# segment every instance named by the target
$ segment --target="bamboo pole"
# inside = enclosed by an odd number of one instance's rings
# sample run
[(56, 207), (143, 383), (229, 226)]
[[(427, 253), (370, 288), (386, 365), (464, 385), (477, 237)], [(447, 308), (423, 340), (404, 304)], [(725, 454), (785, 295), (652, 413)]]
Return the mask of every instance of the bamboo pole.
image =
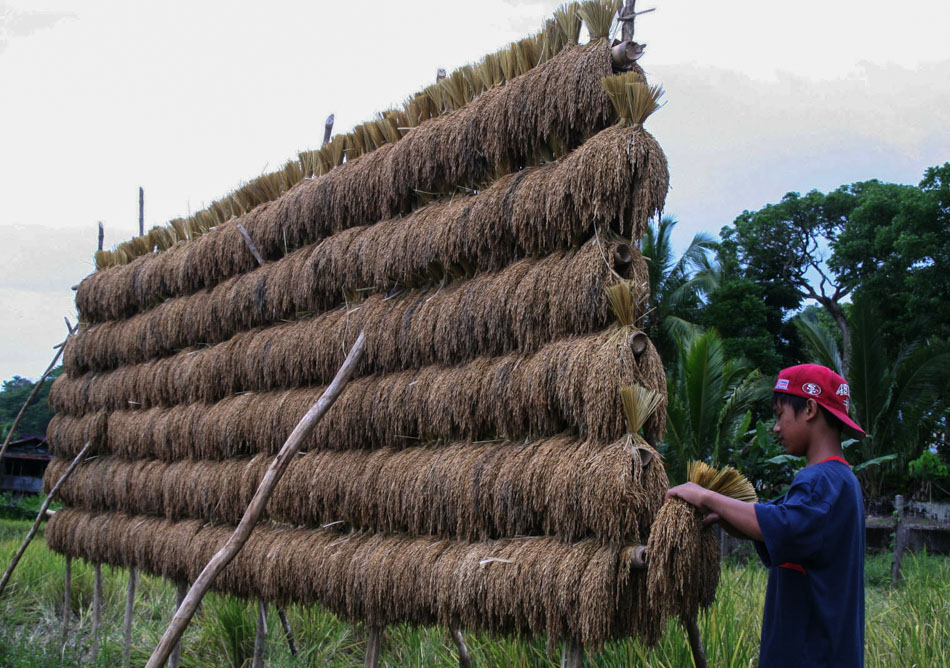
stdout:
[(340, 369), (328, 388), (297, 425), (282, 447), (278, 455), (265, 474), (256, 492), (235, 531), (200, 573), (148, 661), (147, 668), (159, 668), (164, 665), (174, 645), (183, 633), (201, 600), (218, 575), (232, 560), (248, 540), (274, 489), (292, 459), (300, 449), (306, 439), (340, 394), (352, 375), (364, 352), (365, 334), (361, 332)]
[(285, 610), (284, 608), (278, 608), (278, 615), (288, 641), (289, 649), (293, 657), (297, 656), (298, 649), (295, 640), (294, 634)]
[(63, 641), (65, 642), (68, 636), (71, 619), (72, 604), (71, 600), (72, 580), (71, 574), (72, 570), (72, 557), (66, 554), (65, 561), (65, 575), (63, 621)]
[(135, 594), (137, 574), (137, 569), (133, 566), (128, 569), (128, 582), (126, 602), (124, 615), (123, 634), (123, 666), (130, 666), (131, 637), (132, 631), (132, 617)]
[(329, 143), (335, 119), (334, 114), (330, 114), (327, 118), (325, 124), (325, 131), (322, 143), (322, 146), (325, 146)]
[(92, 445), (91, 441), (86, 443), (82, 449), (48, 494), (37, 514), (34, 523), (0, 581), (0, 594), (1, 596), (10, 578), (13, 571), (25, 552), (29, 544), (37, 532), (41, 521), (45, 518), (48, 507), (63, 483), (73, 472), (86, 455)]
[(683, 622), (686, 628), (690, 647), (693, 657), (695, 668), (708, 668), (707, 661), (696, 618), (692, 618)]
[(562, 649), (561, 668), (582, 668), (584, 664), (584, 647), (576, 638), (572, 638), (565, 643)]
[[(168, 662), (169, 668), (179, 668), (182, 645), (182, 641), (179, 640), (172, 652)], [(179, 581), (177, 584), (176, 593), (176, 610), (180, 607), (187, 592), (187, 583), (183, 581)]]
[(264, 656), (266, 647), (267, 625), (267, 605), (262, 599), (258, 599), (255, 641), (252, 668), (264, 668)]
[(472, 661), (460, 629), (451, 629), (449, 633), (457, 648), (459, 657), (459, 668), (472, 668)]
[(375, 626), (370, 628), (366, 652), (364, 660), (364, 668), (377, 668), (380, 660), (382, 639), (384, 631), (384, 627), (379, 627)]
[(144, 190), (140, 185), (139, 190), (139, 236), (144, 236)]
[(91, 658), (93, 663), (98, 655), (100, 638), (99, 637), (101, 629), (101, 614), (103, 594), (102, 567), (100, 563), (96, 563), (94, 567), (95, 571), (92, 610), (92, 637)]
[(98, 249), (99, 251), (103, 250), (104, 236), (104, 228), (103, 224), (100, 220), (98, 223)]
[(62, 343), (54, 347), (58, 350), (52, 361), (46, 369), (43, 374), (35, 384), (33, 389), (18, 413), (5, 438), (0, 453), (0, 462), (2, 462), (12, 438), (16, 431), (23, 416), (38, 394), (43, 384), (56, 365), (65, 348), (66, 343), (78, 327), (74, 329), (67, 320), (68, 334)]

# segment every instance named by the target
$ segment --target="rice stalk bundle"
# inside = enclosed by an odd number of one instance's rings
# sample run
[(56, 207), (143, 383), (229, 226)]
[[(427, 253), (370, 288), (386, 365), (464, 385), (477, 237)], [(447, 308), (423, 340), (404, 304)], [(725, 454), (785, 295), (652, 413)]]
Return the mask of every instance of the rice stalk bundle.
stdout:
[[(678, 498), (670, 498), (663, 504), (652, 527), (648, 545), (649, 561), (647, 580), (647, 597), (650, 608), (663, 619), (674, 616), (684, 621), (696, 618), (700, 607), (707, 608), (714, 600), (719, 578), (720, 556), (718, 541), (712, 527), (702, 527), (703, 515), (698, 509)], [(688, 468), (688, 480), (749, 503), (756, 499), (754, 488), (738, 471), (728, 466), (719, 471), (701, 462), (691, 462)], [(650, 639), (655, 643), (659, 637)]]
[[(386, 145), (319, 178), (302, 181), (280, 198), (245, 211), (258, 198), (248, 187), (239, 191), (250, 198), (238, 208), (239, 220), (215, 223), (215, 229), (186, 245), (175, 258), (145, 257), (132, 264), (148, 263), (150, 286), (162, 285), (163, 292), (149, 292), (150, 298), (145, 304), (129, 299), (129, 282), (139, 267), (116, 267), (114, 271), (97, 273), (81, 282), (76, 299), (82, 322), (90, 323), (126, 317), (163, 299), (211, 287), (227, 278), (253, 269), (257, 264), (234, 225), (241, 222), (265, 257), (272, 259), (341, 230), (399, 216), (420, 206), (420, 191), (439, 192), (446, 183), (446, 195), (455, 191), (457, 183), (479, 189), (500, 164), (522, 165), (553, 136), (571, 146), (579, 145), (590, 133), (604, 127), (611, 117), (607, 97), (595, 83), (610, 66), (605, 45), (570, 50), (504, 87), (488, 91), (454, 115), (445, 116), (411, 130), (400, 142)], [(567, 224), (579, 226), (578, 206), (569, 218), (549, 232), (535, 221), (528, 229), (557, 235)], [(622, 223), (630, 206), (621, 200), (619, 208)], [(624, 199), (632, 200), (628, 181)], [(327, 149), (341, 146), (335, 139)], [(580, 154), (568, 161), (577, 163)], [(593, 155), (594, 146), (585, 155)]]
[(630, 72), (602, 78), (602, 84), (610, 99), (616, 113), (622, 122), (637, 127), (641, 127), (646, 119), (660, 106), (658, 102), (664, 91), (660, 85), (651, 86), (645, 83), (639, 72)]
[(581, 17), (579, 13), (579, 3), (575, 2), (570, 2), (560, 6), (553, 14), (553, 19), (565, 42), (569, 45), (574, 45), (578, 43), (581, 26)]
[[(658, 457), (648, 457), (624, 440), (604, 445), (563, 435), (529, 442), (464, 442), (362, 451), (315, 451), (293, 459), (268, 505), (267, 516), (275, 521), (314, 528), (333, 523), (356, 529), (421, 536), (429, 535), (475, 541), (518, 535), (550, 535), (568, 543), (592, 537), (602, 544), (644, 543), (668, 483)], [(162, 516), (175, 521), (192, 518), (214, 523), (237, 523), (273, 458), (260, 456), (219, 461), (183, 460), (170, 462), (99, 457), (82, 464), (59, 491), (64, 504), (98, 512), (113, 511)], [(57, 457), (50, 463), (45, 478), (47, 490), (70, 463)]]
[[(403, 448), (408, 440), (517, 438), (558, 433), (575, 427), (581, 437), (603, 442), (615, 441), (627, 433), (618, 388), (636, 383), (666, 394), (662, 366), (652, 345), (639, 357), (609, 329), (589, 336), (557, 340), (532, 353), (477, 358), (457, 367), (430, 366), (350, 381), (327, 416), (317, 425), (306, 447), (340, 450), (390, 446)], [(155, 387), (160, 401), (163, 385), (188, 382), (187, 376), (171, 372), (153, 379), (141, 376), (140, 399), (128, 409), (109, 413), (107, 439), (111, 451), (122, 456), (173, 459), (190, 457), (219, 459), (240, 454), (275, 453), (324, 388), (317, 386), (258, 393), (245, 391), (209, 405), (202, 402), (147, 408), (155, 400), (146, 389)], [(658, 442), (664, 424), (659, 411), (647, 421), (644, 429), (649, 441)], [(65, 457), (82, 446), (82, 442), (57, 443), (56, 455)], [(376, 406), (368, 414), (366, 405)]]
[[(257, 526), (249, 541), (215, 582), (219, 590), (247, 598), (259, 598), (278, 605), (295, 602), (307, 605), (318, 602), (345, 619), (376, 625), (407, 623), (419, 625), (437, 624), (499, 634), (546, 635), (551, 645), (571, 636), (594, 648), (611, 639), (632, 636), (651, 624), (652, 611), (643, 608), (644, 572), (630, 569), (624, 547), (603, 546), (589, 540), (567, 545), (549, 537), (529, 537), (471, 543), (427, 537), (303, 530), (274, 525)], [(129, 567), (177, 580), (192, 581), (233, 529), (228, 526), (210, 526), (198, 520), (171, 522), (162, 518), (111, 513), (99, 515), (69, 508), (54, 515), (45, 532), (51, 549), (93, 562)]]
[[(65, 355), (66, 376), (54, 383), (49, 405), (73, 415), (91, 399), (88, 388), (97, 387), (96, 395), (112, 395), (111, 402), (140, 401), (125, 390), (127, 374), (151, 376), (167, 365), (174, 366), (182, 388), (209, 402), (231, 391), (328, 382), (342, 362), (346, 341), (352, 341), (362, 328), (368, 332), (367, 349), (360, 374), (396, 371), (435, 363), (456, 364), (484, 354), (499, 355), (518, 349), (528, 353), (558, 338), (597, 331), (608, 325), (608, 310), (602, 286), (614, 279), (614, 272), (645, 281), (646, 267), (637, 250), (622, 242), (605, 243), (603, 256), (597, 243), (587, 243), (579, 249), (516, 262), (500, 272), (478, 274), (475, 278), (417, 291), (405, 291), (395, 296), (375, 292), (358, 304), (335, 309), (293, 322), (280, 322), (266, 329), (246, 330), (295, 316), (310, 305), (291, 301), (287, 282), (306, 287), (309, 281), (299, 280), (302, 269), (274, 274), (284, 262), (275, 263), (239, 279), (233, 286), (169, 302), (126, 321), (99, 324), (83, 330), (69, 341)], [(264, 360), (251, 353), (258, 340), (267, 342), (269, 353)], [(274, 385), (263, 385), (257, 365), (262, 360)], [(297, 370), (286, 374), (272, 367), (293, 359)], [(208, 383), (221, 387), (214, 396), (199, 389)], [(617, 261), (619, 248), (629, 255), (630, 263)], [(122, 372), (103, 373), (122, 366)], [(640, 303), (635, 316), (643, 315)]]
[[(216, 294), (228, 294), (234, 281), (258, 283), (262, 276), (282, 271), (283, 263), (294, 264), (304, 251), (312, 254), (311, 274), (294, 283), (304, 297), (293, 308), (298, 311), (324, 310), (339, 302), (341, 286), (386, 291), (395, 283), (407, 285), (430, 282), (440, 283), (447, 272), (491, 271), (507, 265), (522, 255), (546, 254), (590, 237), (592, 225), (599, 227), (602, 246), (609, 241), (608, 234), (638, 238), (650, 216), (661, 211), (669, 183), (665, 158), (652, 136), (620, 127), (603, 131), (558, 162), (505, 177), (478, 194), (425, 207), (401, 219), (392, 219), (367, 227), (352, 228), (287, 256), (281, 261), (258, 268), (236, 228), (226, 226), (192, 244), (178, 246), (161, 255), (145, 257), (111, 272), (100, 272), (85, 279), (77, 293), (77, 305), (86, 323), (130, 317), (137, 311), (175, 295), (214, 285)], [(274, 204), (260, 214), (276, 221), (293, 215)], [(221, 275), (240, 274), (219, 284), (209, 268), (218, 266)], [(282, 249), (259, 245), (265, 256), (283, 254)], [(435, 279), (418, 277), (438, 267)], [(293, 316), (293, 312), (278, 314), (278, 320)], [(266, 295), (281, 295), (271, 288)]]
[[(368, 121), (347, 135), (337, 135), (343, 140), (314, 151), (301, 152), (296, 161), (291, 161), (281, 170), (271, 175), (263, 175), (253, 182), (214, 202), (209, 209), (196, 214), (193, 219), (211, 209), (226, 210), (229, 215), (216, 221), (221, 224), (233, 216), (240, 216), (250, 211), (254, 205), (269, 201), (260, 197), (267, 192), (276, 193), (274, 197), (308, 177), (319, 177), (343, 163), (344, 145), (349, 146), (348, 158), (353, 159), (373, 149), (365, 141), (367, 133), (377, 134), (382, 129), (376, 121)], [(568, 46), (576, 45), (581, 20), (576, 17), (577, 3), (570, 3), (559, 10), (564, 16), (548, 22), (557, 25), (559, 40), (550, 40), (540, 34), (531, 36), (510, 45), (497, 54), (491, 54), (475, 65), (467, 65), (452, 73), (448, 78), (461, 77), (471, 82), (486, 78), (480, 71), (486, 68), (496, 85), (521, 75), (555, 56)], [(405, 113), (410, 126), (457, 109), (491, 86), (474, 86), (466, 84), (452, 104), (427, 107), (423, 101), (435, 95), (440, 82), (416, 94), (407, 101), (402, 110), (392, 110), (393, 113)], [(145, 248), (134, 239), (118, 245), (113, 251), (102, 251), (102, 256), (97, 259), (97, 269), (124, 264), (144, 254), (152, 252), (152, 248)], [(519, 63), (509, 71), (504, 71), (502, 79), (498, 80), (494, 71), (502, 59)], [(549, 32), (547, 23), (542, 33)], [(274, 183), (280, 185), (275, 192)]]
[(623, 4), (622, 0), (588, 0), (580, 3), (577, 9), (577, 14), (586, 25), (592, 41), (609, 38), (613, 22)]

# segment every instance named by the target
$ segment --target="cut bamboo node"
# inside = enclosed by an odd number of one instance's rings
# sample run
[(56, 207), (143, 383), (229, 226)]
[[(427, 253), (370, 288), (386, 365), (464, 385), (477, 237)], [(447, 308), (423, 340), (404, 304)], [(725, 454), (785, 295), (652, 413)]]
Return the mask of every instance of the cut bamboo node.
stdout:
[(639, 358), (647, 349), (649, 340), (647, 335), (641, 331), (637, 331), (629, 335), (628, 342), (636, 358)]
[(648, 568), (649, 554), (647, 546), (641, 545), (626, 547), (623, 552), (623, 559), (627, 561), (632, 568), (643, 569)]
[(623, 41), (611, 47), (611, 58), (613, 67), (617, 69), (623, 69), (628, 68), (634, 64), (645, 52), (646, 44), (641, 44), (634, 41)]
[(613, 249), (613, 256), (616, 267), (618, 270), (622, 270), (629, 266), (633, 261), (633, 255), (632, 248), (627, 244), (618, 244)]

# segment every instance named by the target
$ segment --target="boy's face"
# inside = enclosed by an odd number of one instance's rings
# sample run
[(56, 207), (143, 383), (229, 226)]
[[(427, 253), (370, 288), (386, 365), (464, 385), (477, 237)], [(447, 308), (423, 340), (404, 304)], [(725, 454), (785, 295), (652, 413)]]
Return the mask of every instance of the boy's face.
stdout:
[[(812, 406), (808, 406), (797, 414), (789, 404), (775, 404), (773, 410), (775, 417), (775, 423), (773, 427), (773, 432), (788, 454), (795, 456), (805, 456), (810, 437), (808, 422), (806, 416)], [(813, 404), (813, 399), (808, 401)]]

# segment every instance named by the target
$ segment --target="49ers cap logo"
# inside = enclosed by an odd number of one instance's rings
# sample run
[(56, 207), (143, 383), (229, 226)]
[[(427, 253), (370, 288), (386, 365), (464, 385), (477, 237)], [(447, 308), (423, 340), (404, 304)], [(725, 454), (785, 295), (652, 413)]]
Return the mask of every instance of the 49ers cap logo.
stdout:
[(814, 396), (818, 396), (822, 394), (822, 390), (821, 386), (816, 383), (811, 382), (807, 382), (802, 385), (802, 391), (809, 395)]

